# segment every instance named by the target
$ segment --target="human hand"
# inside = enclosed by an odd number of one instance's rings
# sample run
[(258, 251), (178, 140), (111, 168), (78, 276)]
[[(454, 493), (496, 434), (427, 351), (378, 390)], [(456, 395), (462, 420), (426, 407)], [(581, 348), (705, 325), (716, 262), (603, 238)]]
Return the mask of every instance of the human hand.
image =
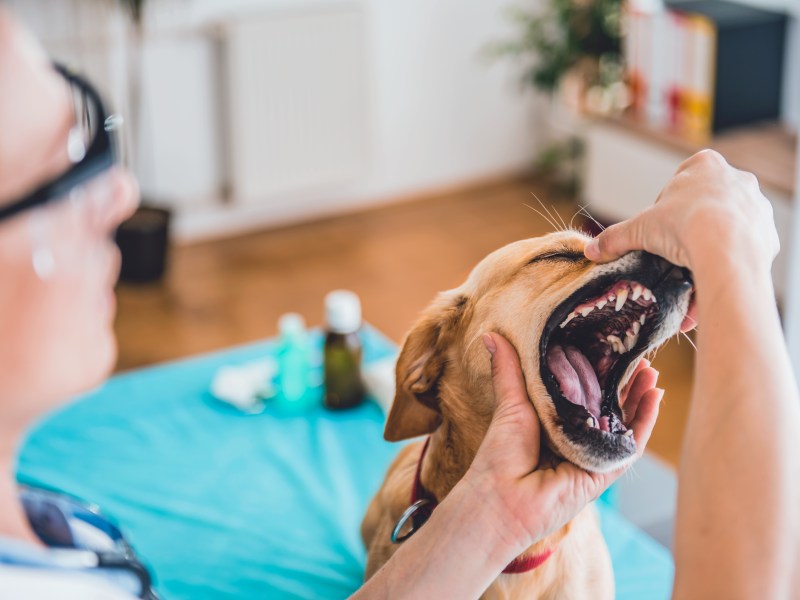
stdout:
[(718, 152), (704, 149), (683, 162), (672, 179), (666, 185), (653, 206), (633, 218), (610, 227), (586, 246), (585, 253), (589, 259), (602, 263), (613, 260), (632, 250), (646, 250), (693, 271), (698, 267), (698, 262), (704, 259), (710, 264), (718, 264), (728, 257), (741, 264), (745, 262), (760, 268), (769, 267), (780, 249), (770, 204), (760, 191), (755, 175), (732, 168)]
[[(517, 353), (511, 344), (499, 334), (486, 334), (483, 341), (492, 355), (492, 373), (496, 406), (492, 422), (471, 466), (464, 478), (465, 485), (476, 486), (486, 500), (494, 505), (489, 515), (497, 515), (496, 527), (508, 542), (509, 560), (542, 538), (560, 528), (603, 492), (626, 468), (603, 474), (590, 473), (568, 462), (562, 462), (554, 467), (541, 467), (539, 463), (540, 451), (540, 424), (527, 393)], [(623, 420), (634, 433), (638, 455), (642, 453), (649, 439), (657, 417), (663, 390), (655, 387), (659, 373), (645, 360), (641, 360), (621, 396)]]

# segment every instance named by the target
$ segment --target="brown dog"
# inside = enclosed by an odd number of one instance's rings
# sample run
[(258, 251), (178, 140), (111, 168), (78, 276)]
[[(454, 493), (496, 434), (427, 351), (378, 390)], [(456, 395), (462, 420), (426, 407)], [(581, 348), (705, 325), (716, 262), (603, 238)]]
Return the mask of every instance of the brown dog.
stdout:
[[(481, 342), (483, 332), (500, 332), (517, 348), (529, 396), (541, 420), (543, 444), (550, 452), (590, 471), (607, 472), (632, 462), (636, 456), (636, 444), (624, 421), (618, 395), (641, 357), (677, 333), (688, 309), (692, 284), (687, 272), (653, 255), (635, 251), (610, 264), (596, 265), (583, 257), (587, 236), (576, 232), (566, 231), (510, 244), (484, 258), (460, 287), (439, 295), (407, 336), (396, 367), (396, 396), (386, 424), (385, 439), (395, 441), (431, 433), (422, 461), (423, 442), (404, 447), (391, 466), (362, 523), (362, 536), (368, 550), (367, 579), (379, 569), (399, 546), (390, 540), (395, 525), (414, 499), (442, 500), (469, 468), (495, 411), (488, 353)], [(594, 511), (590, 507), (557, 532), (530, 548), (509, 567), (542, 562), (532, 570), (500, 575), (482, 597), (486, 598), (613, 598), (613, 572)]]

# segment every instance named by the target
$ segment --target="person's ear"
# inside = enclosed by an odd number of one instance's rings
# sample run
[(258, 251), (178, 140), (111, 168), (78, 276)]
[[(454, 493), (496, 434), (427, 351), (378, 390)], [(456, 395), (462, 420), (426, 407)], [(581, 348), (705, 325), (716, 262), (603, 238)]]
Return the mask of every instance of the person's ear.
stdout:
[(384, 438), (389, 441), (398, 441), (433, 432), (442, 421), (438, 395), (439, 382), (447, 361), (447, 351), (459, 326), (463, 322), (467, 298), (458, 291), (443, 292), (424, 312), (419, 321), (407, 336), (398, 359), (396, 370), (396, 393), (385, 427)]

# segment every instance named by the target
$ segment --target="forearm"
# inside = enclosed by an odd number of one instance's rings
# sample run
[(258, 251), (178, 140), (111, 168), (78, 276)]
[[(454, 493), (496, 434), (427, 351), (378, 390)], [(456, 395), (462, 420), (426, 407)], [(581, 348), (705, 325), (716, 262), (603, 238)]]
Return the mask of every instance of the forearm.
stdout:
[(437, 508), (422, 528), (401, 546), (388, 562), (350, 599), (363, 600), (381, 598), (478, 598), (516, 554), (517, 550), (499, 535), (491, 519), (491, 508), (483, 500), (481, 490), (468, 484), (458, 484)]
[(676, 572), (675, 597), (773, 598), (790, 596), (791, 576), (798, 566), (800, 490), (800, 404), (775, 305), (768, 271), (732, 260), (727, 264), (707, 264), (696, 270), (698, 322), (698, 353), (696, 379), (681, 462), (676, 541)]

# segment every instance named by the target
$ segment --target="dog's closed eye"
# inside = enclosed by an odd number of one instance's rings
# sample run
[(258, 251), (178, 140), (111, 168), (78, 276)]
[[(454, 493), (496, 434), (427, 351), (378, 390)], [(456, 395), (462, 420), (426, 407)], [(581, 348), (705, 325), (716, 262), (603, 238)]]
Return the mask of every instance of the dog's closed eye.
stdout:
[(566, 261), (575, 263), (586, 262), (590, 261), (588, 260), (582, 251), (572, 250), (561, 250), (557, 251), (551, 251), (535, 256), (528, 261), (528, 265), (546, 261)]

